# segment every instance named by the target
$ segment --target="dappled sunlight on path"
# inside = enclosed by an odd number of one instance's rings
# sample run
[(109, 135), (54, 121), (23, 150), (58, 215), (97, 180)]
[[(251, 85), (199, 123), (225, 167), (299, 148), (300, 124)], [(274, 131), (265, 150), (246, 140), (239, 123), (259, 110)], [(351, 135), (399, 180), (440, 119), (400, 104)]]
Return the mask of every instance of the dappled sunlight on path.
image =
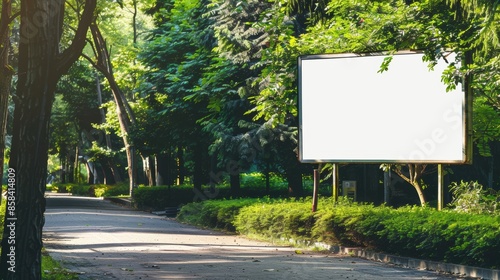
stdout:
[(53, 258), (62, 262), (64, 267), (80, 274), (80, 279), (216, 279), (309, 279), (313, 274), (315, 279), (356, 279), (360, 280), (415, 279), (451, 279), (434, 273), (388, 266), (359, 259), (320, 253), (301, 251), (289, 247), (279, 246), (247, 239), (237, 236), (201, 229), (178, 223), (173, 219), (161, 217), (138, 211), (134, 211), (100, 200), (58, 196), (54, 198), (49, 197), (44, 230), (44, 245)]

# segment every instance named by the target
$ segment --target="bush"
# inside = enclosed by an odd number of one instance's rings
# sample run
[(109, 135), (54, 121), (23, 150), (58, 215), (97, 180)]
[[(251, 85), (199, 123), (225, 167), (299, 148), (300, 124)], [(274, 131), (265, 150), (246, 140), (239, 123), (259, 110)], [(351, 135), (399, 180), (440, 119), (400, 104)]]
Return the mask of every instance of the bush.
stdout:
[(129, 195), (130, 190), (129, 189), (129, 185), (125, 183), (120, 183), (122, 184), (110, 185), (101, 184), (97, 185), (91, 185), (90, 188), (92, 190), (95, 197), (109, 197), (125, 195)]
[(54, 184), (50, 186), (50, 190), (60, 193), (70, 193), (74, 195), (88, 196), (97, 197), (107, 197), (123, 195), (129, 195), (129, 186), (125, 183), (113, 185), (97, 184), (98, 185), (77, 184), (69, 183), (67, 184)]
[(314, 215), (311, 211), (311, 204), (306, 203), (302, 200), (282, 200), (270, 201), (266, 203), (261, 203), (250, 205), (241, 209), (234, 222), (237, 231), (244, 234), (259, 235), (272, 239), (292, 239), (311, 240), (311, 233), (314, 222)]
[(93, 190), (90, 185), (82, 184), (74, 184), (70, 183), (68, 184), (56, 184), (52, 185), (52, 189), (54, 192), (54, 190), (58, 192), (59, 193), (67, 193), (65, 192), (71, 193), (74, 195), (90, 196), (94, 196), (94, 194)]
[(156, 210), (163, 210), (167, 207), (177, 207), (180, 205), (186, 204), (194, 201), (197, 197), (196, 193), (192, 186), (188, 186), (184, 185), (185, 186), (166, 187), (168, 186), (158, 186), (154, 187), (140, 186), (136, 191), (134, 196), (134, 200), (138, 208)]
[(311, 199), (295, 199), (266, 200), (250, 199), (210, 201), (189, 204), (183, 207), (179, 215), (180, 220), (207, 227), (221, 228), (249, 235), (259, 235), (269, 239), (293, 239), (297, 241), (322, 241), (331, 244), (354, 246), (362, 246), (378, 251), (405, 256), (489, 268), (500, 268), (500, 260), (497, 255), (500, 250), (500, 216), (477, 214), (466, 214), (449, 211), (438, 211), (432, 208), (414, 207), (404, 207), (397, 209), (383, 206), (379, 207), (343, 201), (333, 205), (331, 199), (320, 199), (319, 211), (311, 213)]
[(207, 200), (202, 202), (192, 203), (186, 205), (182, 207), (177, 217), (179, 221), (188, 223), (204, 227), (215, 228), (235, 232), (234, 222), (241, 209), (246, 206), (261, 202), (261, 200), (259, 199), (246, 198), (248, 199), (220, 200)]
[(450, 205), (457, 212), (471, 213), (482, 214), (480, 213), (500, 214), (500, 192), (497, 192), (491, 189), (487, 190), (484, 190), (482, 185), (476, 182), (466, 182), (462, 181), (460, 184), (455, 182), (450, 185), (450, 190), (452, 191), (453, 199)]

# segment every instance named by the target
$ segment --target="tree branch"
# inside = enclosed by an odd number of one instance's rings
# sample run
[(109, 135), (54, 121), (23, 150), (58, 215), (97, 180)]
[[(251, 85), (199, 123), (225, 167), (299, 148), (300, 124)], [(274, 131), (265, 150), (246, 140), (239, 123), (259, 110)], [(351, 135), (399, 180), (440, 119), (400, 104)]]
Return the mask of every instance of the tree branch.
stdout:
[(60, 74), (65, 73), (78, 58), (80, 55), (86, 43), (87, 36), (87, 32), (91, 24), (95, 18), (94, 12), (95, 12), (97, 0), (85, 0), (85, 8), (82, 15), (73, 39), (71, 45), (65, 50), (60, 54), (58, 62), (58, 70)]

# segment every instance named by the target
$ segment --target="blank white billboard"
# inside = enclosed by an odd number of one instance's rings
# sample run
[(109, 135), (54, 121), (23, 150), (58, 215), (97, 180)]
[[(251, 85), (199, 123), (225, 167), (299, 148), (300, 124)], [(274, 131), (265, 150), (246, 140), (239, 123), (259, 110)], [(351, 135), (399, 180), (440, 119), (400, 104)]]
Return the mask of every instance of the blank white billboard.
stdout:
[[(442, 58), (431, 72), (427, 62), (422, 62), (423, 54), (412, 52), (395, 54), (387, 71), (379, 72), (386, 55), (367, 55), (363, 56), (352, 54), (330, 55), (312, 55), (299, 57), (299, 157), (302, 162), (366, 162), (437, 163), (463, 163), (467, 161), (466, 145), (465, 94), (461, 85), (449, 93), (441, 79), (443, 71), (448, 65)], [(447, 61), (454, 61), (454, 57), (450, 56)]]

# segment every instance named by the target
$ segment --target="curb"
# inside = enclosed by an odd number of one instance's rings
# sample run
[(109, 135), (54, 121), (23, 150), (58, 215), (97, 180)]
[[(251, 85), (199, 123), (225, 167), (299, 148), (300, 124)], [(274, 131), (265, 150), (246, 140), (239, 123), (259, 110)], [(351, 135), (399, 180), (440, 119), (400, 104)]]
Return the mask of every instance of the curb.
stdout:
[(488, 269), (477, 267), (439, 262), (399, 256), (373, 252), (358, 248), (353, 248), (338, 246), (333, 246), (325, 244), (315, 244), (327, 249), (331, 252), (343, 255), (349, 255), (369, 260), (391, 264), (413, 269), (435, 271), (465, 277), (469, 277), (492, 280), (500, 280), (500, 270), (492, 269)]
[(123, 205), (130, 207), (132, 207), (132, 201), (129, 199), (120, 198), (114, 197), (106, 197), (104, 199), (109, 201), (115, 203)]

